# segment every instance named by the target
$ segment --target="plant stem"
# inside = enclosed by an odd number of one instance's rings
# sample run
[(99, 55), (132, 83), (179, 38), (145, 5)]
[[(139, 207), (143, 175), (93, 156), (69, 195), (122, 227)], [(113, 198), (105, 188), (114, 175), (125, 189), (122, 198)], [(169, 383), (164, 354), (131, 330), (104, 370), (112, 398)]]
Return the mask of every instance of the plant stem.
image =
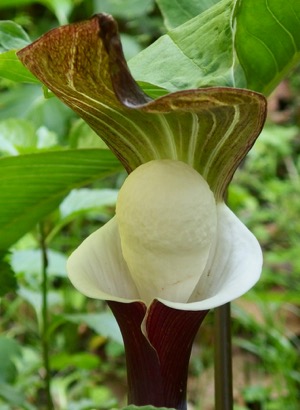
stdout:
[(39, 224), (40, 232), (40, 245), (42, 256), (42, 319), (41, 330), (42, 348), (44, 369), (45, 373), (44, 378), (45, 385), (46, 407), (47, 410), (53, 410), (54, 408), (51, 395), (51, 376), (49, 358), (49, 349), (48, 326), (48, 279), (47, 270), (48, 266), (47, 247), (45, 241), (46, 235), (45, 237), (44, 226), (42, 222)]
[(215, 309), (215, 326), (214, 324), (215, 332), (214, 331), (215, 344), (215, 410), (233, 410), (232, 377), (232, 362), (231, 339), (231, 326), (230, 307), (230, 303), (227, 304)]

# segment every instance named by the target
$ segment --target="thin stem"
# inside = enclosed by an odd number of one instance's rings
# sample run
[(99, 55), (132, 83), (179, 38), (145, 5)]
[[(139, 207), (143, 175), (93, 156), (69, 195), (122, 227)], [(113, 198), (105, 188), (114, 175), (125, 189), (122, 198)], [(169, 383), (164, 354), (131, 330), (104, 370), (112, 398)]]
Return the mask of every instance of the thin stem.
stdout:
[(231, 339), (231, 326), (230, 307), (230, 303), (215, 309), (215, 329), (214, 333), (215, 341), (215, 410), (233, 410), (232, 378), (232, 362)]
[(40, 223), (39, 227), (40, 229), (40, 245), (42, 256), (42, 318), (41, 333), (42, 345), (43, 361), (45, 374), (44, 379), (45, 385), (46, 407), (47, 410), (53, 410), (54, 408), (51, 395), (51, 376), (49, 358), (49, 346), (48, 329), (49, 325), (48, 316), (48, 279), (47, 270), (48, 266), (47, 247), (45, 241), (46, 236), (45, 235), (43, 223)]

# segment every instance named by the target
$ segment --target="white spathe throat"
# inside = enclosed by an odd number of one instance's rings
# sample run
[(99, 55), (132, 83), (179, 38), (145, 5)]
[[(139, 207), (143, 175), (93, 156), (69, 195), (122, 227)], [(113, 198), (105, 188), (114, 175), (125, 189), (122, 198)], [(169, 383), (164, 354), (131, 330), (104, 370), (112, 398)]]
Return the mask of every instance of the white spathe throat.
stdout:
[(200, 174), (187, 164), (174, 160), (154, 160), (140, 166), (131, 173), (125, 181), (119, 193), (116, 209), (116, 216), (120, 233), (122, 253), (142, 300), (148, 304), (155, 298), (160, 298), (175, 302), (183, 303), (187, 302), (205, 269), (211, 249), (214, 244), (217, 227), (217, 210), (214, 196), (207, 183)]

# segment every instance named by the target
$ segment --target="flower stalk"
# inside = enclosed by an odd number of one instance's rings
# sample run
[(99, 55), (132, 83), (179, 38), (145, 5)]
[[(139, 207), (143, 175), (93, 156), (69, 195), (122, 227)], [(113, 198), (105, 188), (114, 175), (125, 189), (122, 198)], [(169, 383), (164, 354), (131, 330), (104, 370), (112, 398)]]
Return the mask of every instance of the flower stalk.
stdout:
[(112, 301), (108, 302), (118, 322), (123, 336), (125, 347), (127, 366), (128, 390), (128, 403), (141, 406), (150, 404), (157, 407), (167, 407), (182, 410), (186, 410), (187, 406), (186, 393), (189, 361), (192, 345), (199, 328), (208, 311), (183, 311), (170, 308), (155, 300), (147, 311), (146, 305), (140, 302), (135, 302), (126, 304)]
[(214, 369), (215, 391), (215, 410), (233, 410), (232, 372), (231, 331), (230, 302), (224, 305), (215, 309), (214, 320)]
[(44, 384), (46, 407), (47, 410), (52, 410), (54, 409), (51, 393), (51, 372), (50, 365), (49, 342), (48, 331), (49, 327), (49, 323), (48, 294), (48, 276), (47, 272), (48, 264), (47, 247), (45, 241), (45, 236), (44, 225), (42, 222), (39, 224), (40, 236), (40, 245), (42, 257), (42, 305), (41, 330), (42, 348), (44, 371)]

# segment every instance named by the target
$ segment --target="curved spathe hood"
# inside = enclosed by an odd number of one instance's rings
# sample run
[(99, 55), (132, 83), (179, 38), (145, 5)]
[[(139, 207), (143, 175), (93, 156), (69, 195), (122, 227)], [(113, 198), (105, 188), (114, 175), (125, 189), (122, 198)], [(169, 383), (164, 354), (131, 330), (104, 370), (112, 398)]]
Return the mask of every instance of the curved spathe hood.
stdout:
[(200, 173), (208, 183), (217, 200), (222, 200), (235, 171), (253, 145), (263, 126), (266, 115), (266, 100), (262, 95), (249, 90), (218, 86), (198, 89), (183, 90), (167, 94), (167, 90), (161, 90), (163, 95), (154, 100), (144, 93), (131, 75), (122, 51), (117, 24), (110, 15), (100, 14), (88, 20), (56, 28), (17, 53), (22, 62), (42, 83), (67, 105), (81, 116), (87, 123), (104, 141), (120, 160), (129, 173), (146, 162), (165, 158), (174, 159), (187, 163)]

